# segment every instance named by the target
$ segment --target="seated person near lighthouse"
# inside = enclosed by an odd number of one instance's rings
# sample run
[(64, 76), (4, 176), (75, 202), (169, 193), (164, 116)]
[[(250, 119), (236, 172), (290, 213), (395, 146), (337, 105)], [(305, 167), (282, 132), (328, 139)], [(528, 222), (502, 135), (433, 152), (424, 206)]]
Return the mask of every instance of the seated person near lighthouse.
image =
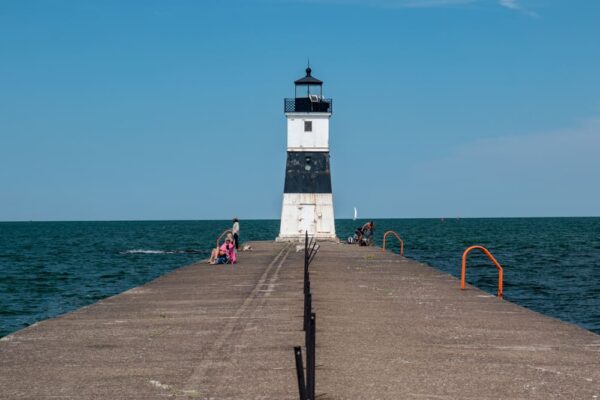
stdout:
[(226, 239), (224, 243), (219, 247), (212, 250), (210, 259), (208, 264), (232, 264), (236, 263), (237, 259), (235, 251), (235, 247), (233, 243), (233, 239), (231, 238), (231, 234), (228, 234)]
[(365, 223), (362, 228), (363, 236), (363, 241), (361, 241), (361, 245), (373, 245), (372, 241), (373, 239), (374, 229), (374, 225), (373, 221), (368, 221), (370, 222)]
[(354, 237), (356, 238), (354, 242), (361, 246), (366, 246), (373, 245), (372, 241), (374, 232), (374, 225), (373, 221), (369, 221), (362, 226), (356, 229)]

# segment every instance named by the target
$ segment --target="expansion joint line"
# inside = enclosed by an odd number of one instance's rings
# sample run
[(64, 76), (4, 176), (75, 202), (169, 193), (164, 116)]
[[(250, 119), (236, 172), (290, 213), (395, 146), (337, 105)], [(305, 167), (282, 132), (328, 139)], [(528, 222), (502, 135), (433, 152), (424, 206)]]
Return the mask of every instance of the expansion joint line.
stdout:
[[(276, 255), (268, 265), (250, 293), (236, 311), (217, 338), (206, 352), (202, 362), (194, 371), (186, 383), (185, 391), (195, 392), (201, 387), (205, 388), (203, 380), (206, 378), (208, 369), (211, 368), (211, 363), (205, 360), (215, 360), (226, 344), (230, 342), (231, 337), (243, 316), (247, 315), (248, 309), (253, 301), (258, 298), (261, 291), (265, 284), (273, 284), (276, 280), (280, 269), (290, 253), (291, 245), (287, 243)], [(270, 277), (271, 272), (274, 268), (275, 270), (272, 276)]]

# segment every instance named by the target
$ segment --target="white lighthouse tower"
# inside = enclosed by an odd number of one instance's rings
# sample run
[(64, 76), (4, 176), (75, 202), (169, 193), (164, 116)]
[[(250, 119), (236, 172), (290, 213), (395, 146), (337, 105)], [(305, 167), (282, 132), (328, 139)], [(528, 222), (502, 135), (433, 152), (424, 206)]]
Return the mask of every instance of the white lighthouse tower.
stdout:
[(307, 67), (305, 76), (295, 81), (295, 98), (286, 98), (284, 102), (284, 112), (287, 119), (287, 159), (280, 232), (277, 241), (295, 241), (303, 239), (306, 231), (312, 237), (323, 240), (336, 240), (333, 205), (329, 155), (329, 120), (332, 114), (332, 100), (323, 98), (322, 82), (311, 75), (311, 68)]

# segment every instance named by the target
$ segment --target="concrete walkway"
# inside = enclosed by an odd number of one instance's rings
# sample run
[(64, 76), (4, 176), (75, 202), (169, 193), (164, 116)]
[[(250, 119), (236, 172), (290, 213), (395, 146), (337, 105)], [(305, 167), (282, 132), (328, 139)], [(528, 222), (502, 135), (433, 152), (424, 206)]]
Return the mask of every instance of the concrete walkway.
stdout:
[[(302, 253), (295, 253), (295, 247), (279, 243), (254, 242), (254, 251), (240, 254), (240, 264), (232, 266), (191, 265), (150, 283), (69, 314), (42, 322), (0, 340), (0, 399), (7, 399), (274, 399), (298, 399), (292, 346), (305, 343), (302, 329)], [(434, 269), (379, 249), (324, 243), (310, 268), (314, 310), (317, 314), (317, 396), (324, 399), (600, 399), (600, 336), (585, 330), (532, 312), (472, 288), (461, 293), (457, 280)]]
[(314, 262), (311, 282), (317, 318), (317, 364), (322, 366), (317, 375), (317, 391), (331, 399), (600, 399), (600, 336), (572, 325), (533, 312), (475, 289), (460, 291), (457, 279), (430, 267), (372, 248), (354, 248), (350, 251), (342, 251), (347, 247), (327, 245), (322, 247)]

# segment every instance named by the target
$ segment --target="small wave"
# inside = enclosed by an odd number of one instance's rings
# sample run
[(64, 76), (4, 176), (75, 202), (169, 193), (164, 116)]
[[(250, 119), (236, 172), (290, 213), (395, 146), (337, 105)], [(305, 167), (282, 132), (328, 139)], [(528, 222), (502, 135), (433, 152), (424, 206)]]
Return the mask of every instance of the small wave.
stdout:
[(174, 251), (153, 250), (137, 249), (131, 249), (133, 250), (128, 250), (120, 252), (122, 254), (173, 254), (176, 252)]
[(119, 252), (119, 254), (203, 254), (207, 251), (190, 249), (188, 250), (167, 250), (137, 249), (128, 250)]

